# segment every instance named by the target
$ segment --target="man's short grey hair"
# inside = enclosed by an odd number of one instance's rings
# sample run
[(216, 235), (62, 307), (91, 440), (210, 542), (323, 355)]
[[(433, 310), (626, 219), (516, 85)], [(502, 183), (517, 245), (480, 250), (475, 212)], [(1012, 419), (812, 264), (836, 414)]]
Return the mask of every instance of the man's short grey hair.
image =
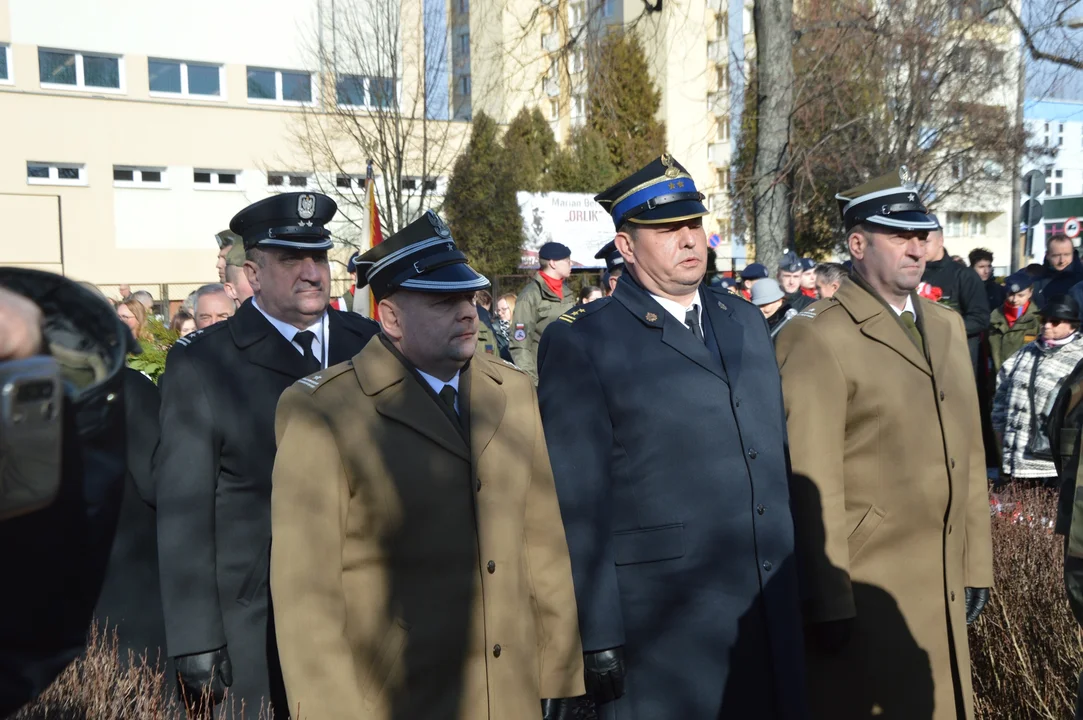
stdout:
[(839, 263), (820, 263), (815, 268), (816, 278), (821, 282), (828, 284), (840, 283), (848, 275), (848, 271), (846, 267)]
[(245, 256), (247, 261), (251, 261), (259, 267), (263, 268), (265, 265), (265, 255), (262, 249), (255, 247), (245, 250)]
[(136, 300), (149, 307), (153, 304), (154, 300), (152, 295), (149, 291), (143, 290), (137, 290), (131, 294), (131, 299)]
[(197, 305), (200, 299), (203, 297), (215, 294), (227, 294), (224, 285), (220, 283), (212, 283), (200, 287), (193, 293), (194, 299), (193, 305)]

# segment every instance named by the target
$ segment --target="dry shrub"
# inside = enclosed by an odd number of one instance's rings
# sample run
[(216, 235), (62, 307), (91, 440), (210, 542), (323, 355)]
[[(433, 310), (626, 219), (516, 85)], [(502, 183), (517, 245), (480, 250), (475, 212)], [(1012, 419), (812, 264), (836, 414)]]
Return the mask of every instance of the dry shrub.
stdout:
[[(178, 699), (166, 683), (164, 656), (152, 659), (142, 656), (136, 657), (128, 650), (127, 663), (122, 662), (116, 633), (100, 629), (94, 624), (89, 633), (86, 653), (71, 664), (37, 700), (21, 709), (11, 720), (185, 720), (186, 714)], [(270, 714), (261, 707), (256, 716), (241, 707), (233, 707), (228, 701), (215, 709), (214, 720), (271, 720)], [(210, 719), (210, 714), (194, 710), (190, 716)], [(206, 707), (206, 693), (198, 707)]]
[(1056, 497), (1052, 490), (1038, 489), (1013, 489), (994, 497), (992, 532), (995, 589), (980, 619), (970, 629), (969, 637), (977, 718), (1061, 720), (1072, 717), (1079, 671), (1083, 668), (1083, 644), (1078, 626), (1070, 610), (1063, 585), (1063, 538), (1051, 532), (1056, 513)]

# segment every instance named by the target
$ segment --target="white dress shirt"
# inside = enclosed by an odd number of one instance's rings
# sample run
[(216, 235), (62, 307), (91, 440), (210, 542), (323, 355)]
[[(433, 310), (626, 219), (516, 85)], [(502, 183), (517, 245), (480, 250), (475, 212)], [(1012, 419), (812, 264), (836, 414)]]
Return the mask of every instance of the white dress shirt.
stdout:
[[(325, 369), (328, 365), (327, 350), (329, 346), (329, 330), (328, 315), (326, 311), (319, 320), (305, 329), (313, 333), (315, 337), (311, 344), (311, 350), (313, 354), (320, 362), (320, 367)], [(253, 298), (253, 305), (300, 354), (304, 355), (304, 348), (298, 343), (294, 342), (294, 338), (300, 330), (270, 315), (260, 307), (258, 303)]]
[(912, 298), (909, 294), (906, 297), (906, 301), (904, 307), (900, 309), (888, 303), (893, 311), (899, 316), (904, 312), (910, 311), (916, 321), (916, 312)]
[(440, 392), (445, 386), (450, 385), (456, 391), (455, 402), (455, 412), (459, 413), (459, 388), (460, 372), (457, 372), (451, 380), (446, 382), (435, 377), (420, 370), (416, 370), (438, 396)]
[(702, 332), (702, 305), (699, 294), (697, 291), (696, 299), (690, 306), (684, 306), (675, 301), (652, 294), (651, 297), (664, 309), (681, 323), (687, 327), (686, 322), (686, 314), (688, 310), (694, 309)]

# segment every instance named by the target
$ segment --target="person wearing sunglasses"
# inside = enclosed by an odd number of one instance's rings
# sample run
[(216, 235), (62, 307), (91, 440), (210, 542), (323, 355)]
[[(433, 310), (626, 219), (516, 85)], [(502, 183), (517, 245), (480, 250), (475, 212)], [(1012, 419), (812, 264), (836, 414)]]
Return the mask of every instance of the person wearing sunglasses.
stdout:
[(1064, 380), (1083, 358), (1083, 338), (1080, 334), (1080, 305), (1068, 294), (1052, 297), (1040, 311), (1041, 333), (1037, 339), (1027, 344), (1005, 361), (998, 374), (992, 413), (992, 424), (1002, 450), (1001, 485), (1013, 480), (1051, 487), (1059, 485), (1047, 426), (1054, 402)]

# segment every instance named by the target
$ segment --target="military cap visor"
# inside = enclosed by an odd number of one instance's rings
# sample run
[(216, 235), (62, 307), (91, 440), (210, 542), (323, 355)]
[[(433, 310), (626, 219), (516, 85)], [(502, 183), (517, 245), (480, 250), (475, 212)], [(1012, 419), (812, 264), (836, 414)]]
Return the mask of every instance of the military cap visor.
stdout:
[(930, 231), (940, 229), (939, 223), (923, 203), (917, 190), (910, 186), (910, 178), (907, 169), (903, 166), (898, 171), (884, 175), (860, 186), (836, 195), (844, 225), (847, 231), (859, 223), (868, 223), (892, 229), (911, 231)]
[(283, 193), (259, 201), (238, 212), (230, 222), (230, 230), (242, 237), (245, 249), (273, 247), (307, 250), (330, 250), (333, 245), (330, 232), (325, 226), (337, 213), (337, 204), (329, 197), (319, 193)]
[(358, 277), (357, 288), (369, 286), (375, 299), (379, 301), (400, 289), (445, 294), (476, 291), (490, 286), (489, 281), (468, 265), (466, 257), (456, 246), (448, 228), (434, 212), (426, 211), (421, 217), (356, 259)]
[(615, 240), (612, 240), (595, 253), (594, 258), (605, 261), (607, 270), (611, 272), (616, 268), (623, 268), (624, 264), (624, 258), (616, 247)]
[(709, 213), (702, 202), (703, 196), (696, 187), (693, 179), (679, 163), (666, 153), (643, 168), (593, 198), (611, 215), (617, 230), (626, 222), (641, 224), (666, 224), (705, 216)]

